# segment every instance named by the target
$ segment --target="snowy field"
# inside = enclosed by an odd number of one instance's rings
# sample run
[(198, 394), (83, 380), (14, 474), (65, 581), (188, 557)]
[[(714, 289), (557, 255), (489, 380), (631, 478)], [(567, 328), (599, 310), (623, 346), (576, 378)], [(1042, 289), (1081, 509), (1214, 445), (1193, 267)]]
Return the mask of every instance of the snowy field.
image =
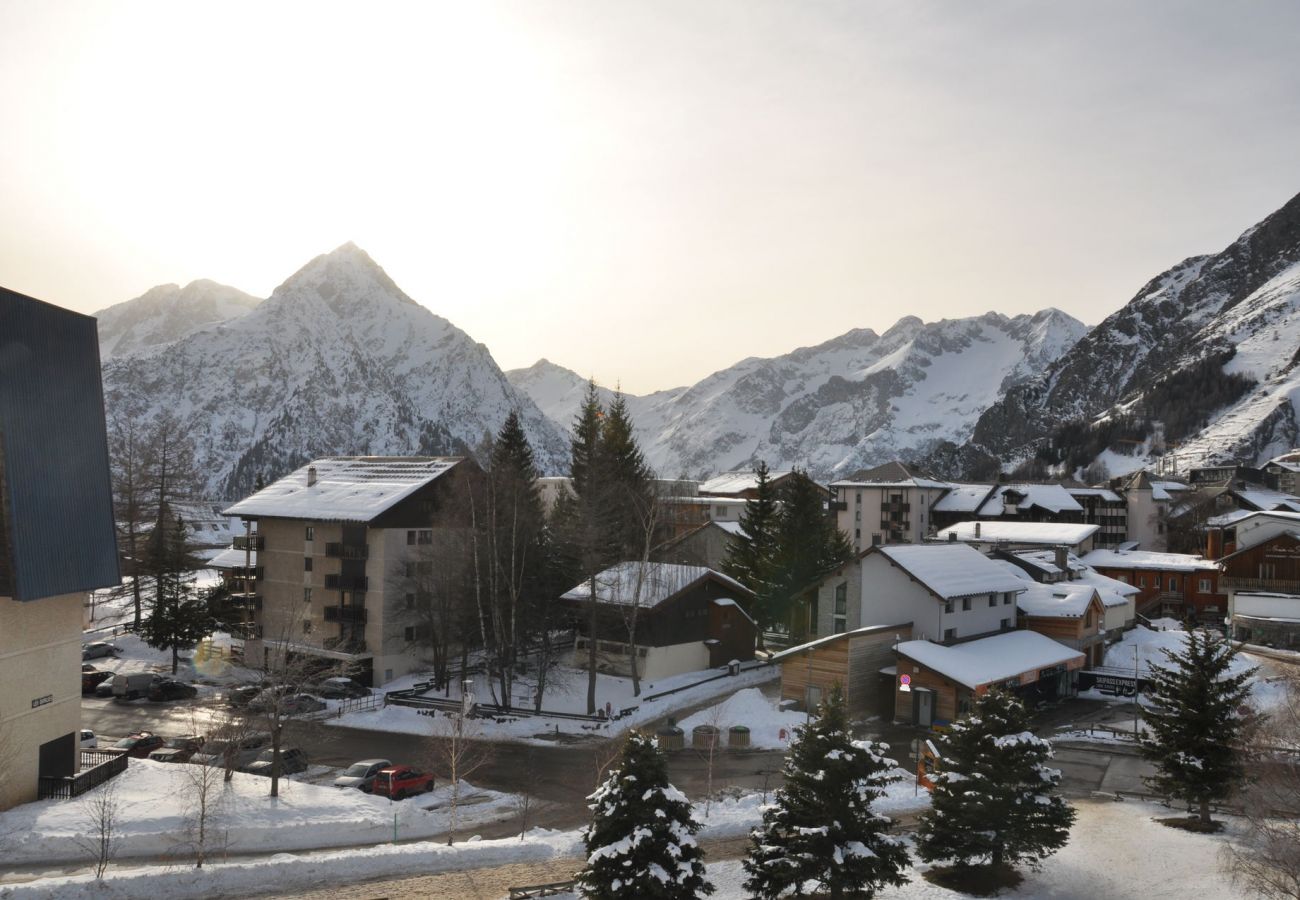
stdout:
[[(717, 679), (648, 703), (633, 696), (630, 679), (601, 674), (597, 675), (597, 702), (602, 709), (607, 702), (614, 711), (635, 705), (639, 708), (629, 716), (607, 723), (543, 716), (504, 717), (502, 722), (487, 718), (473, 719), (477, 738), (552, 746), (560, 735), (572, 737), (607, 737), (669, 715), (678, 710), (747, 688), (756, 687), (780, 677), (780, 667), (762, 666), (742, 672), (737, 676)], [(378, 710), (353, 713), (327, 721), (331, 725), (371, 730), (427, 735), (432, 730), (431, 717), (414, 708), (389, 706)], [(586, 713), (586, 672), (562, 668), (557, 679), (546, 688), (544, 708), (558, 712)], [(690, 684), (717, 674), (717, 670), (705, 670), (642, 683), (642, 696)], [(427, 676), (409, 676), (384, 686), (386, 691), (408, 688)], [(531, 686), (521, 679), (517, 686), (517, 697), (531, 697)], [(447, 693), (434, 691), (430, 696), (460, 698), (460, 691), (457, 685)], [(473, 689), (479, 701), (490, 702), (487, 687), (480, 686)]]
[[(224, 785), (212, 827), (222, 834), (225, 852), (236, 855), (391, 842), (395, 825), (400, 839), (425, 838), (445, 833), (450, 826), (449, 787), (440, 783), (434, 791), (398, 802), (352, 790), (282, 779), (279, 798), (270, 799), (268, 778), (235, 773), (227, 791)], [(169, 764), (133, 759), (124, 773), (112, 780), (120, 803), (120, 858), (186, 857), (186, 808), (193, 793), (184, 776), (189, 764)], [(42, 868), (86, 861), (74, 838), (88, 833), (86, 805), (81, 800), (32, 802), (0, 814), (0, 857), (6, 866)], [(475, 788), (462, 781), (458, 828), (469, 828), (516, 814), (514, 796)]]
[(750, 743), (753, 748), (783, 750), (788, 747), (795, 727), (807, 723), (806, 713), (779, 709), (777, 699), (766, 696), (759, 688), (747, 688), (739, 691), (719, 704), (697, 712), (677, 723), (689, 735), (694, 726), (713, 725), (725, 732), (730, 726), (744, 726), (750, 728)]
[[(15, 900), (123, 900), (136, 897), (201, 898), (247, 894), (274, 885), (281, 893), (324, 888), (367, 879), (396, 878), (533, 861), (581, 856), (579, 832), (553, 832), (536, 828), (523, 840), (468, 841), (452, 847), (430, 842), (384, 845), (362, 850), (340, 850), (306, 854), (280, 853), (260, 861), (215, 863), (197, 871), (185, 868), (112, 869), (105, 885), (97, 886), (90, 875), (67, 876), (0, 886), (0, 897)], [(1183, 900), (1190, 895), (1202, 898), (1243, 898), (1249, 895), (1234, 890), (1217, 868), (1219, 850), (1239, 829), (1229, 818), (1227, 835), (1198, 835), (1162, 826), (1152, 819), (1172, 814), (1162, 806), (1131, 801), (1119, 803), (1090, 801), (1076, 804), (1079, 815), (1068, 845), (1045, 863), (1042, 873), (1026, 872), (1026, 882), (1005, 897), (1105, 900)], [(730, 816), (717, 805), (699, 837), (704, 841), (741, 835), (757, 820), (757, 804), (747, 799), (748, 813), (737, 807)], [(713, 900), (739, 900), (746, 897), (739, 860), (710, 864), (709, 874), (717, 889)], [(923, 900), (966, 896), (929, 884), (915, 870), (910, 885), (883, 890), (877, 897)]]
[[(1066, 900), (1130, 900), (1136, 896), (1148, 900), (1183, 900), (1191, 895), (1206, 900), (1249, 897), (1246, 892), (1235, 890), (1217, 868), (1218, 854), (1225, 837), (1196, 835), (1163, 826), (1152, 820), (1172, 813), (1159, 805), (1130, 802), (1118, 803), (1087, 803), (1076, 804), (1079, 815), (1068, 845), (1045, 862), (1042, 873), (1025, 872), (1025, 881), (1015, 890), (1002, 893), (1002, 897)], [(716, 889), (711, 900), (748, 900), (750, 895), (742, 888), (745, 875), (740, 860), (730, 860), (707, 865), (708, 877)], [(970, 896), (930, 884), (921, 877), (924, 865), (911, 871), (911, 882), (900, 888), (886, 888), (875, 895), (884, 900), (935, 900)], [(575, 900), (574, 894), (561, 894), (554, 900)]]

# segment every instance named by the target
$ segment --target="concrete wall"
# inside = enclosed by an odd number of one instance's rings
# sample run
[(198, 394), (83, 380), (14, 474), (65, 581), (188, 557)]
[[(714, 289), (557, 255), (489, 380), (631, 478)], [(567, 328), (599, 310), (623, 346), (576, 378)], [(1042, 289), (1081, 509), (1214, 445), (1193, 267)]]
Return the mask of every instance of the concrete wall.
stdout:
[[(79, 593), (25, 602), (0, 597), (0, 721), (0, 809), (36, 799), (40, 745), (80, 730), (80, 703), (81, 623), (84, 595)], [(50, 697), (49, 701), (33, 707), (32, 703)], [(76, 757), (68, 762), (76, 770)]]
[(1265, 618), (1286, 618), (1300, 620), (1300, 596), (1284, 595), (1259, 595), (1242, 593), (1233, 595), (1233, 615), (1251, 616)]

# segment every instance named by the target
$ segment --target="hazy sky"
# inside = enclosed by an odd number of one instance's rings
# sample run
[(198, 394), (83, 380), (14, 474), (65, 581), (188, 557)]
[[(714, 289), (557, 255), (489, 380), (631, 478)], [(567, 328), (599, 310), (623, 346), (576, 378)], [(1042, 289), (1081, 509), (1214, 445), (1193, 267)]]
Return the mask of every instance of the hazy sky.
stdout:
[(486, 343), (505, 369), (544, 357), (637, 393), (691, 382), (748, 355), (775, 355), (861, 326), (882, 330), (908, 312), (929, 319), (1057, 306), (1092, 324), (1128, 300), (1146, 280), (1185, 256), (1218, 249), (1300, 189), (1300, 3), (1104, 2), (662, 2), (256, 3), (0, 1), (0, 285), (90, 312), (164, 284), (209, 277), (263, 297), (311, 257), (352, 239), (368, 251), (408, 294)]

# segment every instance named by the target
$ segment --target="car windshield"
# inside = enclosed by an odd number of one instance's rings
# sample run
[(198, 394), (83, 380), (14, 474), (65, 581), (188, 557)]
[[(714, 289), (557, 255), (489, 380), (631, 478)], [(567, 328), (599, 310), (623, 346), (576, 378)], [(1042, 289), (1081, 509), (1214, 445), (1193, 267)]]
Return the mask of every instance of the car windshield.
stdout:
[(165, 745), (167, 748), (174, 749), (186, 749), (190, 744), (192, 739), (186, 738), (174, 738), (167, 741)]
[(369, 772), (370, 764), (358, 763), (348, 768), (344, 774), (345, 776), (356, 777), (363, 777)]
[(377, 774), (375, 779), (376, 783), (387, 784), (390, 778), (390, 773), (382, 772)]
[(128, 737), (120, 740), (115, 744), (115, 747), (125, 749), (131, 749), (142, 739), (135, 737)]

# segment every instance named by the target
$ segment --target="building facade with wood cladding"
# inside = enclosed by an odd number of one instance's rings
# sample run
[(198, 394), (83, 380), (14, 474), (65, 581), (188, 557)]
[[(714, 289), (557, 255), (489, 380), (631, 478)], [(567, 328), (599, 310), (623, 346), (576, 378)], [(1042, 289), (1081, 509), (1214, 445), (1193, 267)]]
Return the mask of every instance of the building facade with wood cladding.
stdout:
[(874, 714), (889, 715), (892, 709), (894, 646), (912, 637), (912, 623), (871, 626), (820, 638), (775, 654), (771, 661), (781, 663), (781, 699), (797, 702), (811, 712), (836, 684), (842, 689), (850, 715), (856, 718)]

